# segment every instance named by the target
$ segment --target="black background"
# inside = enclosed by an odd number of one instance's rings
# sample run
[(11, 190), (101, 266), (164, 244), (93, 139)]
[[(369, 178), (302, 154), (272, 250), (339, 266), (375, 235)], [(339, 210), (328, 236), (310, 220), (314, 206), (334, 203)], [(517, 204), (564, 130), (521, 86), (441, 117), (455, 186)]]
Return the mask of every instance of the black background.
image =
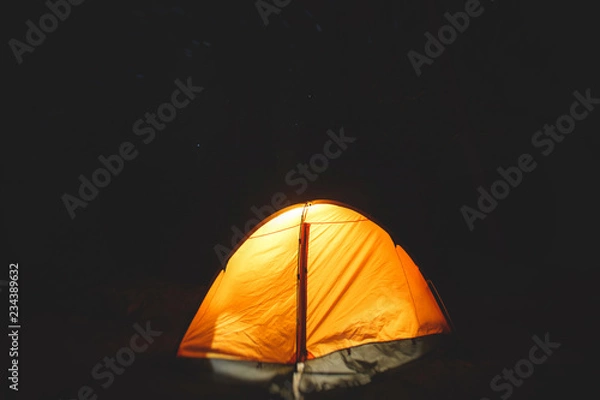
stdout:
[[(546, 333), (563, 344), (550, 361), (513, 393), (513, 398), (544, 398), (577, 394), (592, 375), (583, 366), (593, 339), (597, 258), (597, 184), (598, 110), (592, 111), (547, 157), (531, 145), (532, 134), (569, 111), (575, 90), (600, 98), (597, 19), (592, 5), (508, 1), (482, 2), (485, 11), (417, 77), (406, 54), (412, 49), (423, 54), (427, 31), (435, 34), (444, 23), (443, 13), (464, 10), (464, 1), (293, 1), (264, 25), (252, 1), (148, 1), (110, 2), (89, 0), (72, 8), (70, 16), (18, 65), (8, 43), (11, 37), (24, 42), (27, 19), (35, 21), (48, 10), (41, 0), (5, 5), (2, 61), (5, 83), (3, 138), (3, 226), (7, 235), (5, 263), (19, 262), (22, 325), (21, 394), (26, 398), (72, 398), (98, 360), (127, 343), (132, 323), (151, 318), (167, 333), (150, 355), (170, 357), (220, 263), (213, 248), (217, 243), (230, 247), (232, 225), (241, 228), (253, 215), (250, 209), (268, 204), (273, 194), (282, 191), (292, 203), (327, 197), (359, 208), (382, 224), (436, 283), (467, 346), (474, 351), (461, 366), (482, 375), (457, 375), (456, 364), (443, 371), (448, 386), (434, 398), (492, 397), (488, 380), (527, 354), (532, 336)], [(459, 210), (464, 205), (476, 208), (478, 185), (488, 189), (499, 177), (495, 168), (516, 165), (519, 155), (531, 153), (538, 165), (484, 220), (477, 220), (471, 232)], [(140, 152), (85, 209), (79, 208), (72, 220), (60, 198), (66, 193), (77, 196), (80, 173), (89, 178), (99, 165), (98, 155), (111, 156), (127, 140)], [(170, 99), (176, 78), (205, 88), (149, 145), (133, 134), (132, 123)], [(301, 195), (285, 182), (286, 173), (321, 151), (329, 130), (340, 131), (356, 139)], [(133, 389), (126, 384), (133, 371), (98, 398), (120, 398)], [(134, 363), (142, 382), (146, 370)]]

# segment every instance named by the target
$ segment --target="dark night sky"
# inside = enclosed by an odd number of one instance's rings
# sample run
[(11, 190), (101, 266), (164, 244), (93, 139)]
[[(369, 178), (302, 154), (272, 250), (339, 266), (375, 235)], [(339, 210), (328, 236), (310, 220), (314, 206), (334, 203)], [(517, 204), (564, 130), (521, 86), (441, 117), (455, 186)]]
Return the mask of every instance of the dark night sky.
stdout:
[[(534, 283), (536, 276), (568, 282), (567, 292), (577, 292), (573, 285), (597, 268), (597, 157), (600, 104), (546, 158), (531, 143), (532, 134), (569, 111), (575, 89), (600, 99), (597, 18), (592, 6), (546, 2), (483, 1), (484, 12), (417, 77), (406, 55), (411, 49), (423, 54), (426, 31), (434, 33), (445, 21), (442, 13), (464, 10), (464, 1), (293, 1), (265, 27), (252, 1), (149, 1), (110, 2), (89, 0), (71, 9), (71, 15), (18, 65), (7, 42), (12, 38), (24, 40), (27, 19), (37, 20), (47, 10), (42, 0), (5, 5), (3, 69), (6, 80), (3, 132), (3, 226), (8, 234), (6, 258), (23, 264), (23, 280), (31, 286), (30, 301), (45, 298), (39, 308), (70, 307), (79, 295), (100, 284), (156, 278), (171, 282), (207, 284), (220, 265), (212, 247), (230, 242), (232, 224), (241, 228), (253, 215), (249, 208), (268, 204), (274, 192), (283, 192), (292, 203), (328, 197), (359, 208), (381, 222), (431, 276), (445, 282), (460, 282), (509, 292)], [(523, 152), (532, 154), (538, 165), (485, 220), (477, 220), (471, 233), (459, 210), (462, 205), (476, 206), (478, 185), (488, 189), (499, 176), (495, 168), (512, 166)], [(80, 173), (89, 178), (99, 165), (98, 156), (115, 154), (121, 143), (131, 141), (139, 152), (85, 209), (78, 209), (72, 221), (60, 198), (65, 193), (77, 195)], [(205, 89), (148, 145), (132, 132), (134, 122), (170, 99), (175, 79), (188, 79)], [(340, 131), (358, 139), (299, 195), (285, 181), (286, 173), (322, 150), (329, 129)], [(442, 288), (458, 297), (461, 287), (446, 283)]]
[[(232, 225), (242, 226), (252, 215), (249, 207), (267, 204), (274, 193), (282, 191), (294, 203), (316, 198), (333, 198), (358, 207), (380, 221), (432, 271), (443, 271), (449, 250), (472, 252), (524, 265), (569, 262), (572, 267), (585, 269), (594, 236), (581, 233), (593, 228), (595, 135), (592, 127), (597, 117), (592, 113), (549, 157), (543, 157), (529, 143), (534, 132), (569, 110), (573, 90), (597, 92), (593, 80), (598, 64), (593, 40), (593, 12), (566, 12), (551, 3), (525, 6), (508, 1), (484, 4), (484, 12), (417, 78), (406, 55), (410, 49), (423, 53), (426, 31), (435, 32), (444, 10), (460, 11), (461, 1), (426, 5), (388, 2), (293, 2), (265, 28), (251, 1), (233, 3), (159, 2), (112, 5), (90, 1), (73, 8), (69, 17), (32, 53), (23, 55), (23, 64), (17, 65), (9, 46), (4, 47), (10, 89), (6, 109), (13, 122), (5, 125), (5, 218), (9, 233), (9, 256), (30, 265), (31, 279), (40, 276), (85, 285), (123, 273), (159, 275), (177, 279), (207, 280), (218, 267), (212, 246), (230, 241)], [(514, 165), (520, 154), (534, 151), (540, 165), (484, 220), (470, 233), (458, 209), (464, 204), (475, 206), (478, 184), (488, 188), (497, 178), (496, 167)], [(97, 156), (114, 154), (124, 141), (132, 141), (139, 152), (86, 209), (79, 208), (73, 221), (60, 200), (63, 193), (77, 194), (80, 173), (88, 177), (100, 166)], [(188, 78), (206, 90), (179, 113), (147, 146), (132, 131), (133, 122), (169, 99), (176, 79)], [(328, 129), (341, 129), (358, 140), (299, 196), (285, 181), (286, 172), (322, 150)], [(39, 1), (11, 11), (8, 37), (23, 40), (27, 21), (46, 11)]]

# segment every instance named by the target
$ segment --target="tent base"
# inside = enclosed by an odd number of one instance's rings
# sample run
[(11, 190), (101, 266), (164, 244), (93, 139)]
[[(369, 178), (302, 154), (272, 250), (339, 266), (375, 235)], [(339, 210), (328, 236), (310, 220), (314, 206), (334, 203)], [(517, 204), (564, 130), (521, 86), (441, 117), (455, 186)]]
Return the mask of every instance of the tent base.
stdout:
[(300, 368), (292, 364), (280, 364), (218, 359), (184, 359), (193, 367), (204, 373), (209, 373), (215, 381), (231, 384), (247, 384), (263, 386), (269, 393), (278, 395), (287, 400), (298, 400), (310, 393), (363, 385), (370, 382), (373, 376), (405, 365), (422, 357), (441, 346), (448, 335), (444, 334), (436, 334), (409, 339), (380, 343), (368, 344), (338, 351), (319, 358), (307, 360)]

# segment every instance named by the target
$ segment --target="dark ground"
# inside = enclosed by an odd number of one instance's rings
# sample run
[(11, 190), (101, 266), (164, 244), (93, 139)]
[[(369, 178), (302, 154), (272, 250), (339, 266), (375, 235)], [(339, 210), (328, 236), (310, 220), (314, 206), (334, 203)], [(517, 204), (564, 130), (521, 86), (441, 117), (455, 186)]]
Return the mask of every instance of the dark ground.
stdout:
[[(598, 199), (596, 188), (599, 109), (594, 110), (546, 157), (530, 143), (533, 134), (569, 111), (575, 90), (600, 98), (597, 17), (592, 5), (556, 4), (548, 2), (482, 1), (484, 12), (417, 77), (406, 55), (410, 49), (423, 53), (425, 31), (434, 33), (444, 24), (443, 13), (463, 10), (465, 1), (292, 1), (264, 26), (252, 1), (224, 2), (163, 1), (99, 2), (90, 0), (72, 8), (70, 15), (19, 65), (8, 43), (13, 38), (24, 41), (28, 19), (35, 21), (48, 10), (42, 0), (5, 5), (3, 69), (6, 80), (3, 133), (3, 226), (8, 239), (3, 263), (19, 262), (19, 399), (73, 399), (82, 385), (93, 386), (99, 399), (162, 398), (178, 399), (269, 398), (265, 393), (208, 383), (207, 378), (181, 370), (172, 355), (220, 264), (212, 247), (230, 244), (233, 224), (241, 228), (253, 215), (250, 207), (268, 204), (274, 192), (283, 192), (292, 203), (326, 197), (354, 205), (379, 221), (437, 284), (458, 330), (461, 346), (398, 373), (377, 378), (372, 384), (324, 397), (371, 399), (501, 399), (489, 386), (493, 377), (528, 356), (534, 334), (562, 344), (509, 398), (513, 399), (596, 398), (596, 359)], [(499, 177), (496, 168), (512, 166), (523, 153), (531, 153), (538, 165), (484, 220), (477, 220), (471, 232), (460, 212), (462, 205), (476, 207), (478, 185), (488, 189)], [(98, 155), (110, 156), (128, 140), (140, 153), (72, 220), (60, 198), (66, 193), (77, 196), (80, 173), (89, 178), (100, 165)], [(89, 373), (96, 364), (128, 344), (137, 322), (164, 332), (108, 389), (102, 389)], [(132, 132), (134, 122), (170, 99), (176, 78), (206, 88), (148, 145)], [(286, 173), (322, 150), (328, 129), (339, 131), (357, 139), (301, 194), (285, 182)]]

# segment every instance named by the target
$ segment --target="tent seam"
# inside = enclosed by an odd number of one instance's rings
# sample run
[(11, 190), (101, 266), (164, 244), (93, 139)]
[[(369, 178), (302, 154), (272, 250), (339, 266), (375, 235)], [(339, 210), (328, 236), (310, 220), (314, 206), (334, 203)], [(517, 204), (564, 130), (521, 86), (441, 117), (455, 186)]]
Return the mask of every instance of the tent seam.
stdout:
[(417, 334), (421, 327), (421, 324), (418, 313), (416, 304), (412, 291), (410, 283), (405, 271), (404, 264), (396, 248), (394, 248), (394, 249), (402, 267), (403, 274), (405, 277), (407, 284), (408, 289), (412, 300), (416, 319), (419, 327), (417, 331)]
[(370, 220), (365, 218), (365, 219), (352, 220), (340, 221), (328, 221), (312, 222), (308, 222), (312, 225), (320, 225), (339, 224), (354, 223), (371, 221)]
[(247, 241), (248, 240), (256, 238), (263, 237), (278, 233), (292, 229), (296, 228), (300, 225), (294, 225), (294, 226), (283, 228), (282, 229), (258, 235), (253, 234), (247, 237)]

